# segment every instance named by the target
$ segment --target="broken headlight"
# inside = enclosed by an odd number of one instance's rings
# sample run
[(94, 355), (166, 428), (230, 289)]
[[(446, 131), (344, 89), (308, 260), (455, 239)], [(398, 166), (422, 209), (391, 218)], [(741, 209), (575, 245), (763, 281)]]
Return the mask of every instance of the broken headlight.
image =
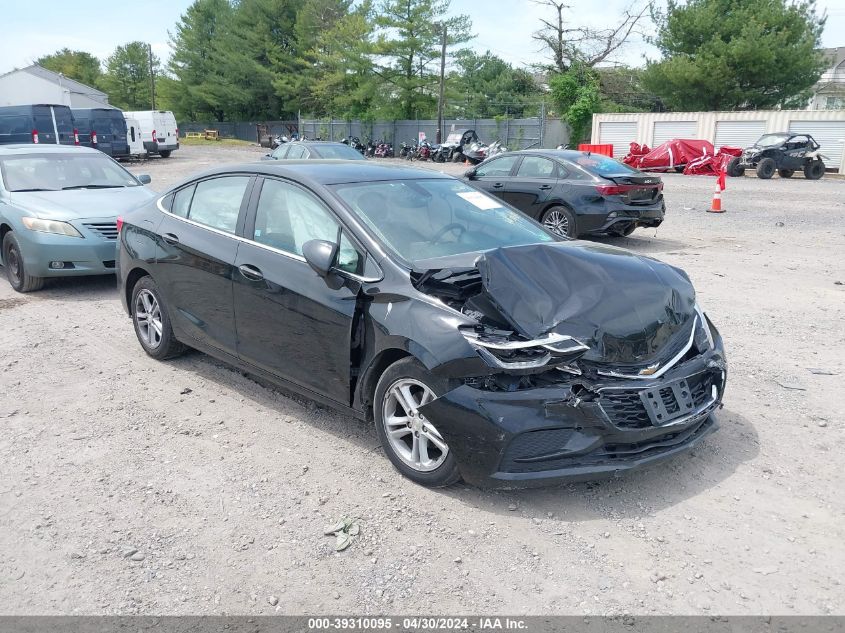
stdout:
[(542, 367), (554, 360), (572, 360), (574, 356), (586, 351), (590, 348), (568, 335), (549, 333), (531, 341), (520, 337), (510, 331), (487, 328), (479, 329), (460, 328), (461, 333), (464, 337), (488, 365), (499, 369), (514, 370), (532, 369)]
[(695, 309), (698, 318), (695, 327), (694, 342), (699, 352), (704, 352), (715, 348), (715, 344), (709, 324), (701, 307), (696, 302)]

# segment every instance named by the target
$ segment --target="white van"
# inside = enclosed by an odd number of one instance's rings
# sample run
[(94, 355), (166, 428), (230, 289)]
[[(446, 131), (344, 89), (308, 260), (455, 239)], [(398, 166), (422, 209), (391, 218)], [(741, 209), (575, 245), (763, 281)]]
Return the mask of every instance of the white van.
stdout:
[(129, 148), (129, 153), (130, 157), (144, 158), (148, 157), (148, 153), (144, 145), (139, 122), (133, 117), (125, 116), (127, 132), (127, 140)]
[(178, 131), (176, 120), (171, 111), (153, 110), (149, 111), (130, 111), (124, 112), (125, 116), (136, 120), (139, 126), (144, 147), (148, 154), (158, 154), (163, 158), (169, 157), (173, 151), (179, 148)]

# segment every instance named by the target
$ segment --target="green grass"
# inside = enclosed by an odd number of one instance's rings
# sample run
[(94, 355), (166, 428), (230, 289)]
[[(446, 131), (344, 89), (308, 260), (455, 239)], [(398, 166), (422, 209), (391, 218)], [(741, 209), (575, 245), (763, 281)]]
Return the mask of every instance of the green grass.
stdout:
[(207, 140), (203, 138), (189, 138), (185, 137), (179, 139), (180, 145), (203, 146), (233, 146), (242, 147), (255, 145), (255, 143), (232, 138), (222, 138), (218, 140)]

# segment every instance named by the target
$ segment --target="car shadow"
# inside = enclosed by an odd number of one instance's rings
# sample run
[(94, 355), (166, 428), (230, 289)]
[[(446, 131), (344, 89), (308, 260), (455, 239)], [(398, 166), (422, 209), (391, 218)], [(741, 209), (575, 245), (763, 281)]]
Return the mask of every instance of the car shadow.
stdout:
[(628, 519), (645, 516), (677, 505), (720, 485), (731, 477), (740, 465), (755, 458), (759, 452), (759, 437), (754, 426), (741, 415), (726, 407), (715, 414), (721, 427), (701, 442), (695, 449), (638, 471), (627, 473), (617, 477), (588, 482), (566, 483), (538, 488), (506, 490), (483, 490), (462, 485), (447, 492), (467, 505), (501, 515), (512, 515), (516, 513), (543, 520), (561, 523), (605, 518)]
[[(516, 513), (559, 523), (614, 517), (618, 519), (642, 516), (679, 504), (721, 484), (730, 477), (742, 463), (754, 459), (759, 452), (759, 438), (754, 425), (727, 407), (715, 413), (721, 427), (692, 450), (645, 469), (625, 474), (619, 477), (588, 482), (553, 484), (538, 488), (500, 490), (460, 484), (439, 490), (419, 489), (432, 496), (445, 494), (472, 508), (504, 516)], [(338, 442), (351, 443), (353, 449), (379, 453), (385, 459), (373, 424), (353, 418), (328, 407), (324, 407), (261, 378), (238, 370), (201, 352), (192, 351), (170, 362), (175, 367), (236, 392), (245, 401), (245, 405), (295, 416), (301, 422), (334, 436)], [(394, 471), (397, 486), (414, 485)]]
[(687, 242), (659, 237), (647, 234), (635, 234), (627, 237), (615, 236), (585, 236), (581, 239), (597, 243), (603, 245), (608, 245), (626, 249), (640, 253), (665, 253), (673, 251), (679, 251), (690, 250), (690, 244)]
[(63, 301), (82, 301), (119, 299), (117, 284), (115, 275), (105, 275), (57, 278), (46, 278), (43, 289), (27, 295), (34, 299), (47, 299)]

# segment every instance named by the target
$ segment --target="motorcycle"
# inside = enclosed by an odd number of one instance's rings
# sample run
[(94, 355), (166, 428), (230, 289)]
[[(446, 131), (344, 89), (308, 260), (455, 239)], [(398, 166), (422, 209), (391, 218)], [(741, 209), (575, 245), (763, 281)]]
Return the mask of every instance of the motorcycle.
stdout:
[(372, 140), (368, 140), (365, 146), (364, 152), (364, 156), (369, 158), (374, 157), (377, 146)]
[(342, 138), (341, 142), (348, 145), (354, 149), (358, 151), (363, 155), (365, 155), (366, 147), (360, 140), (357, 136)]
[(388, 143), (384, 142), (380, 142), (377, 146), (374, 153), (374, 157), (385, 158), (394, 157), (394, 151), (392, 146)]
[(414, 155), (411, 160), (416, 159), (422, 161), (426, 161), (430, 159), (432, 154), (432, 148), (431, 144), (427, 141), (422, 141), (419, 146), (416, 153)]
[(415, 154), (417, 150), (416, 144), (411, 143), (407, 143), (403, 142), (400, 149), (399, 156), (400, 158), (409, 159), (411, 154)]
[(466, 144), (463, 149), (463, 157), (472, 164), (477, 164), (484, 161), (488, 157), (489, 146), (481, 141), (477, 141), (468, 146)]

